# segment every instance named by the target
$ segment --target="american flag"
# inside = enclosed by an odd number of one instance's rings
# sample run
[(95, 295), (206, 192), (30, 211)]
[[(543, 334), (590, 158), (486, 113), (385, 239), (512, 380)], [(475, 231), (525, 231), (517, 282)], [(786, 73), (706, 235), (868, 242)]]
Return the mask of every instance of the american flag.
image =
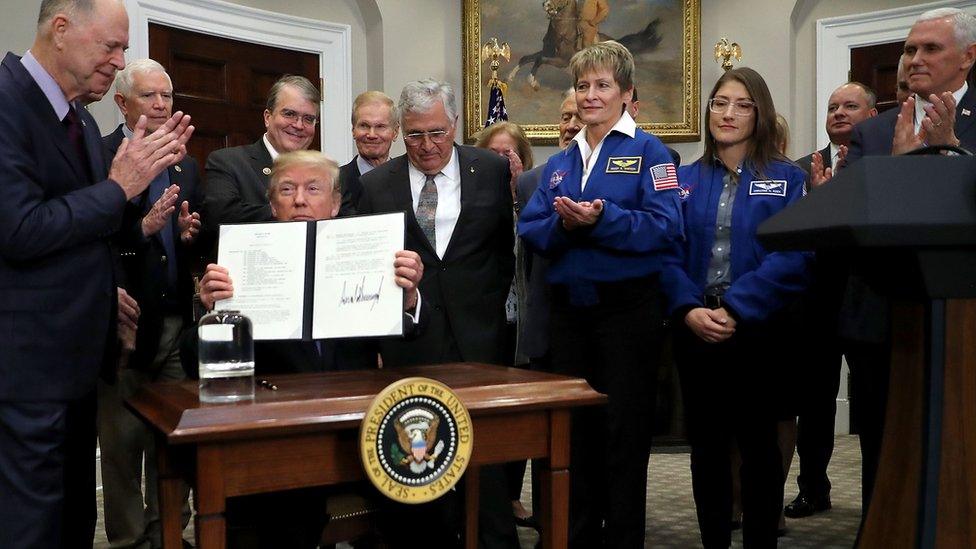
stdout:
[(487, 127), (497, 122), (508, 120), (508, 115), (505, 106), (503, 93), (501, 88), (496, 84), (491, 87), (487, 112), (488, 116), (483, 126)]
[(676, 173), (676, 169), (673, 163), (666, 163), (657, 165), (650, 168), (654, 189), (658, 191), (671, 189), (675, 189), (679, 187)]

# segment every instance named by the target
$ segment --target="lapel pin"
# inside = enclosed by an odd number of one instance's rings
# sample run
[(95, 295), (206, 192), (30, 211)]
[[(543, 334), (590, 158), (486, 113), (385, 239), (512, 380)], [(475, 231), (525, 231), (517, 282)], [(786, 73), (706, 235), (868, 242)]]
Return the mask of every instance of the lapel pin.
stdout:
[(175, 165), (174, 168), (177, 173), (181, 173), (182, 171), (182, 170), (181, 166), (177, 165)]
[(470, 167), (470, 171), (471, 173), (475, 173), (475, 169), (474, 167)]
[(269, 167), (265, 167), (262, 169), (262, 173), (265, 175), (269, 175), (271, 174), (271, 170)]
[(969, 116), (971, 115), (971, 111), (968, 109), (963, 108), (961, 112), (963, 116)]

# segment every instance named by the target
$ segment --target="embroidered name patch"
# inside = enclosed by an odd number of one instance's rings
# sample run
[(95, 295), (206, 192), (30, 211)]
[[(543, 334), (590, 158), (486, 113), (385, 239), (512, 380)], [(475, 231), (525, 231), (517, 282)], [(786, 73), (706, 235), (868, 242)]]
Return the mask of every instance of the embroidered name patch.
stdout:
[(567, 170), (556, 170), (551, 176), (549, 183), (549, 189), (553, 189), (557, 187), (562, 181), (567, 174)]
[(639, 155), (634, 157), (609, 157), (606, 169), (606, 173), (615, 173), (636, 174), (640, 173), (640, 170), (642, 159)]
[(679, 187), (676, 173), (676, 169), (673, 163), (665, 163), (650, 167), (650, 173), (655, 191), (675, 189)]
[(775, 196), (786, 197), (787, 180), (765, 180), (763, 181), (751, 181), (748, 195), (769, 196)]

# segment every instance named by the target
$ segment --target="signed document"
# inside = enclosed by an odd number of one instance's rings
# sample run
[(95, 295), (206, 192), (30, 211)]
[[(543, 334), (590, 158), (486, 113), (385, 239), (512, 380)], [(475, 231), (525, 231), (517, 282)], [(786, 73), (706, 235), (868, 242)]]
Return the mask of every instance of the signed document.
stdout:
[(394, 213), (305, 222), (279, 222), (221, 225), (218, 248), (218, 264), (227, 268), (234, 287), (234, 297), (216, 303), (216, 309), (242, 311), (251, 321), (254, 340), (317, 339), (403, 335), (404, 290), (396, 285), (393, 265), (396, 252), (403, 249), (405, 237), (405, 213)]
[(305, 314), (307, 222), (284, 222), (229, 225), (220, 226), (218, 264), (227, 268), (234, 284), (234, 297), (216, 303), (215, 309), (239, 310), (251, 319), (253, 339), (302, 339), (304, 331)]
[(405, 218), (403, 213), (385, 214), (342, 218), (317, 222), (314, 274), (313, 324), (312, 339), (323, 339), (350, 337), (403, 335), (403, 289), (396, 285), (393, 264), (396, 252), (404, 248)]

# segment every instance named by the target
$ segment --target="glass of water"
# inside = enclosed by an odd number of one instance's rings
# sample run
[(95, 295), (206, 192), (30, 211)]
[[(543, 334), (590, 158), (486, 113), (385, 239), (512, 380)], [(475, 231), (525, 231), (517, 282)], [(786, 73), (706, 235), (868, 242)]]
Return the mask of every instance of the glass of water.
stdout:
[(251, 321), (239, 311), (220, 310), (211, 312), (203, 317), (198, 325), (199, 346), (198, 350), (199, 364), (199, 397), (201, 402), (218, 403), (254, 399), (254, 356)]

